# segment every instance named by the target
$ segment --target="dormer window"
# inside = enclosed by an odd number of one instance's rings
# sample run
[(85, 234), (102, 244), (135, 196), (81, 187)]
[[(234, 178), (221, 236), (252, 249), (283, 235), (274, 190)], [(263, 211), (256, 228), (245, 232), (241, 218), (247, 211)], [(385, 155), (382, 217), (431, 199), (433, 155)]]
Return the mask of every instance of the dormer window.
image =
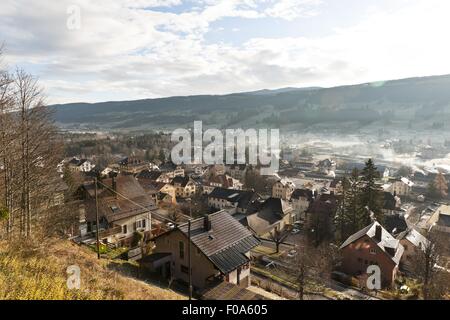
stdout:
[(113, 213), (117, 213), (120, 209), (119, 207), (115, 205), (111, 205), (110, 208), (111, 209)]

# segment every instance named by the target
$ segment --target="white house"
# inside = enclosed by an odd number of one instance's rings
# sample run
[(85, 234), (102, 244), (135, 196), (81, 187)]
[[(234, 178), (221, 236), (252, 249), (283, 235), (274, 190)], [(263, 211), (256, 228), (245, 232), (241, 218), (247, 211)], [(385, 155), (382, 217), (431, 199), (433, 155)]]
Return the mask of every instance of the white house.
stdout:
[(399, 179), (392, 179), (391, 182), (392, 184), (390, 188), (390, 192), (398, 196), (410, 196), (414, 183), (407, 178), (403, 177)]
[(285, 179), (283, 179), (278, 181), (273, 185), (272, 190), (272, 197), (274, 198), (278, 198), (289, 201), (291, 198), (291, 196), (295, 189), (295, 186), (293, 182)]

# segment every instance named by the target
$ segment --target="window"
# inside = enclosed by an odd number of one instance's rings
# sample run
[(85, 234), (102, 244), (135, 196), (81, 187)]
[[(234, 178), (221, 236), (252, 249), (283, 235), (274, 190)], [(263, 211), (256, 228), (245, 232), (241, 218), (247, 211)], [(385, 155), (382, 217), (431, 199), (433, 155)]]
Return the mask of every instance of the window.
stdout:
[(145, 228), (146, 226), (146, 220), (144, 219), (142, 220), (140, 220), (136, 222), (136, 228)]
[(122, 228), (122, 233), (127, 234), (127, 225), (123, 225)]
[(179, 244), (179, 257), (180, 259), (184, 259), (185, 253), (184, 242), (180, 241)]
[(376, 254), (376, 250), (374, 248), (370, 248), (369, 252), (371, 253), (369, 254), (375, 255)]

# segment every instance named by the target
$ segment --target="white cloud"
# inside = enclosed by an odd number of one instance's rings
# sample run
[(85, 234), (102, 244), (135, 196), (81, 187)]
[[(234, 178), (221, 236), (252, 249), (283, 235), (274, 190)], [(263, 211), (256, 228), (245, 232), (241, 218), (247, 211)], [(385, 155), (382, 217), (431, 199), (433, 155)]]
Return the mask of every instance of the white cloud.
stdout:
[(268, 8), (265, 12), (268, 16), (285, 19), (291, 21), (300, 17), (304, 17), (313, 16), (318, 14), (316, 7), (323, 3), (319, 0), (281, 0), (275, 2), (274, 6)]
[[(206, 0), (198, 1), (196, 8), (182, 13), (155, 11), (151, 7), (180, 5), (182, 1), (132, 0), (95, 0), (64, 0), (58, 1), (2, 0), (0, 14), (0, 28), (7, 44), (7, 59), (12, 64), (19, 63), (36, 70), (47, 90), (50, 102), (91, 101), (146, 98), (163, 96), (212, 93), (223, 93), (288, 86), (334, 85), (450, 72), (450, 45), (446, 39), (450, 24), (446, 16), (450, 9), (450, 2), (434, 0), (404, 0), (393, 10), (370, 10), (366, 19), (350, 27), (337, 29), (320, 36), (306, 34), (302, 37), (252, 38), (241, 45), (224, 43), (208, 43), (204, 37), (211, 28), (211, 24), (227, 17), (246, 19), (278, 19), (291, 20), (313, 15), (320, 5), (316, 0), (261, 0)], [(71, 3), (81, 7), (82, 29), (70, 31), (66, 27), (67, 7)], [(230, 37), (242, 31), (229, 28)], [(214, 28), (226, 33), (228, 29)]]

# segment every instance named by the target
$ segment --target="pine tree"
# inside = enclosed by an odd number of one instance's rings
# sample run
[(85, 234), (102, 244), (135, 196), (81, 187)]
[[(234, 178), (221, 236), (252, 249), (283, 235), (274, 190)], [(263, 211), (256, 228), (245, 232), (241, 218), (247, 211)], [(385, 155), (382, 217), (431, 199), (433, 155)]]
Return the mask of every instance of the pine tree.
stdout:
[(366, 210), (361, 211), (361, 223), (368, 226), (371, 222), (370, 211), (373, 212), (378, 222), (382, 223), (383, 219), (382, 209), (383, 207), (383, 195), (381, 187), (377, 183), (377, 179), (379, 179), (379, 173), (371, 158), (366, 162), (365, 167), (362, 171), (362, 187), (360, 201), (360, 206)]

